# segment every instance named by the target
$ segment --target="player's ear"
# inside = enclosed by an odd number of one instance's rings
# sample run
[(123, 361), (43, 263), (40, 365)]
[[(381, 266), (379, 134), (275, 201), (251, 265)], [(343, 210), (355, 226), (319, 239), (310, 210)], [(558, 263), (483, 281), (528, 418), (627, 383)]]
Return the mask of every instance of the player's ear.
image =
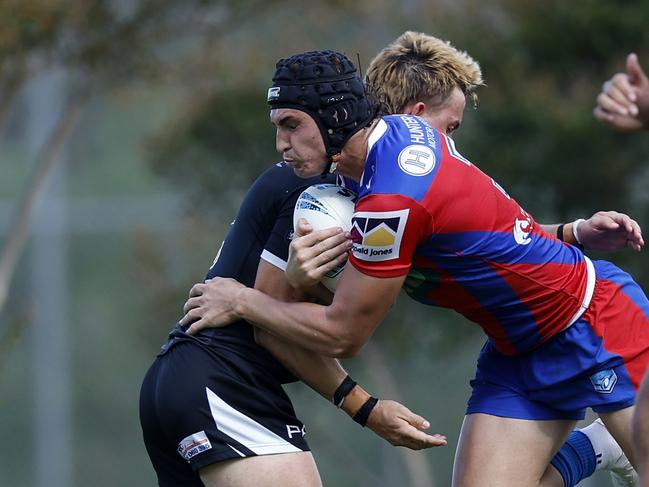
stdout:
[(415, 102), (407, 105), (404, 109), (404, 113), (411, 115), (420, 116), (425, 113), (427, 107), (424, 102), (418, 101), (420, 102)]

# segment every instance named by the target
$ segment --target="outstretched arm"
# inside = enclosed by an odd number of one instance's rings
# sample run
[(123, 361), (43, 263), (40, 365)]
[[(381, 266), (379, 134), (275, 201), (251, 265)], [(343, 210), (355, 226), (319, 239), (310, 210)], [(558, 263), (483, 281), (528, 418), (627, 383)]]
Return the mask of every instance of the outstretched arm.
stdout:
[[(613, 211), (601, 211), (596, 213), (587, 220), (580, 219), (566, 224), (541, 225), (546, 232), (556, 236), (562, 240), (573, 245), (582, 245), (586, 250), (607, 251), (617, 251), (629, 248), (639, 252), (644, 245), (640, 227), (638, 223), (625, 214)], [(563, 227), (559, 233), (559, 226)]]
[[(347, 253), (352, 244), (348, 235), (338, 229), (314, 231), (306, 220), (300, 220), (296, 229), (295, 237), (291, 243), (286, 273), (287, 279), (295, 288), (306, 289), (311, 288), (319, 282), (329, 270), (342, 264), (347, 258)], [(586, 250), (607, 251), (618, 251), (628, 248), (638, 251), (645, 245), (639, 224), (627, 215), (614, 211), (599, 211), (586, 220), (582, 219), (564, 224), (540, 224), (544, 231), (572, 245), (582, 245)], [(561, 236), (557, 233), (561, 225)]]
[(643, 129), (649, 129), (649, 79), (645, 73), (635, 53), (627, 55), (626, 66), (626, 72), (617, 73), (609, 80), (604, 83), (601, 92), (597, 97), (597, 105), (594, 110), (594, 116), (599, 120), (621, 131), (635, 131)]
[[(348, 375), (336, 359), (321, 356), (282, 340), (263, 331), (257, 331), (256, 337), (259, 343), (266, 348), (282, 362), (297, 377), (329, 401), (333, 400), (335, 392)], [(365, 426), (394, 446), (402, 446), (415, 450), (447, 445), (446, 436), (439, 434), (428, 434), (424, 431), (430, 427), (430, 423), (424, 418), (412, 412), (405, 406), (396, 401), (380, 399), (370, 413)], [(347, 395), (339, 407), (353, 419), (361, 408), (372, 397), (360, 385), (356, 385)]]
[[(333, 399), (336, 391), (347, 375), (340, 363), (335, 359), (322, 356), (281, 339), (255, 327), (255, 339), (275, 356), (297, 377), (329, 401)], [(406, 447), (417, 450), (446, 444), (446, 438), (441, 435), (429, 435), (424, 432), (430, 425), (425, 419), (415, 414), (398, 402), (381, 399), (369, 414), (366, 426), (393, 445)], [(296, 298), (295, 290), (288, 285), (283, 271), (261, 259), (255, 283), (256, 289), (284, 300), (290, 300)], [(347, 395), (340, 407), (353, 418), (370, 396), (364, 389), (357, 384)]]
[(407, 275), (390, 278), (379, 278), (367, 276), (348, 264), (331, 305), (326, 306), (310, 303), (287, 303), (279, 301), (255, 289), (247, 288), (233, 279), (216, 278), (205, 284), (197, 284), (192, 288), (191, 297), (185, 304), (185, 315), (180, 322), (183, 326), (190, 326), (188, 333), (193, 334), (206, 327), (225, 325), (238, 318), (252, 322), (269, 332), (320, 354), (335, 357), (351, 357), (359, 352), (393, 304)]

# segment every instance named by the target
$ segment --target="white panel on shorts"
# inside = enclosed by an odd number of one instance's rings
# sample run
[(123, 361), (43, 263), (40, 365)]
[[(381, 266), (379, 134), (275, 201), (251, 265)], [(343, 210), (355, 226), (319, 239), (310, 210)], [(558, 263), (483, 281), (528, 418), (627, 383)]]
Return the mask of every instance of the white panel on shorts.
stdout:
[(579, 308), (564, 329), (568, 328), (580, 318), (588, 308), (592, 299), (594, 292), (596, 280), (596, 273), (592, 261), (584, 255), (584, 259), (586, 263), (587, 271), (587, 281), (583, 299)]
[(302, 451), (248, 416), (233, 408), (212, 391), (206, 387), (207, 397), (211, 412), (218, 429), (243, 445), (258, 455), (298, 452)]

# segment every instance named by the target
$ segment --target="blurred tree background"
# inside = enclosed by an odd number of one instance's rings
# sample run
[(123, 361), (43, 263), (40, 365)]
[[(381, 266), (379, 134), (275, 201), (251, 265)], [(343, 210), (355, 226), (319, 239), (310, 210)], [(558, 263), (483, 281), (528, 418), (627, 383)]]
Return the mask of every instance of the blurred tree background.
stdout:
[[(624, 66), (625, 55), (632, 50), (649, 66), (649, 11), (645, 1), (586, 0), (579, 2), (512, 0), (377, 0), (289, 2), (282, 0), (0, 0), (0, 394), (0, 478), (3, 486), (156, 485), (142, 442), (137, 416), (139, 386), (143, 374), (180, 313), (188, 288), (204, 276), (247, 187), (263, 169), (277, 160), (265, 97), (276, 59), (299, 51), (326, 48), (341, 50), (365, 67), (374, 54), (405, 30), (419, 30), (447, 39), (480, 61), (488, 87), (481, 89), (477, 112), (469, 108), (455, 142), (463, 154), (495, 178), (541, 222), (567, 221), (603, 209), (620, 209), (648, 226), (649, 137), (612, 132), (594, 121), (591, 110), (602, 82)], [(354, 376), (379, 396), (398, 398), (431, 420), (433, 430), (449, 435), (449, 447), (414, 453), (394, 448), (361, 429), (303, 385), (287, 387), (304, 422), (326, 486), (444, 486), (450, 483), (453, 454), (481, 336), (479, 330), (451, 313), (417, 306), (403, 297), (359, 357), (344, 363)], [(649, 282), (649, 259), (625, 251), (609, 258), (632, 272), (646, 289)], [(609, 485), (603, 475), (583, 485)]]

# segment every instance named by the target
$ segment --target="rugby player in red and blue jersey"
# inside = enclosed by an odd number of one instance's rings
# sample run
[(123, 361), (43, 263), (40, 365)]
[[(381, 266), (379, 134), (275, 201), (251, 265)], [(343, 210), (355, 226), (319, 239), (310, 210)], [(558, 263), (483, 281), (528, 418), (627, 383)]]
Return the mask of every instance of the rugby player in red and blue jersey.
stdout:
[[(140, 418), (145, 444), (161, 487), (217, 486), (222, 487), (319, 487), (322, 483), (305, 438), (305, 429), (281, 385), (298, 377), (357, 421), (394, 445), (418, 449), (447, 444), (443, 435), (426, 435), (427, 422), (395, 401), (383, 400), (371, 411), (359, 412), (369, 395), (350, 378), (335, 359), (318, 355), (254, 329), (250, 323), (241, 321), (226, 328), (205, 330), (191, 337), (179, 326), (175, 327), (145, 376), (140, 392)], [(264, 172), (249, 189), (224, 241), (206, 276), (206, 280), (218, 276), (235, 278), (277, 298), (290, 300), (302, 295), (290, 286), (284, 273), (293, 226), (293, 212), (298, 195), (308, 186), (334, 181), (334, 175), (324, 175), (319, 149), (295, 153), (290, 161), (277, 163)], [(332, 134), (341, 144), (358, 129), (353, 121), (363, 121), (359, 128), (374, 117), (372, 107), (367, 102), (350, 123), (331, 127)], [(363, 83), (358, 79), (337, 88), (337, 96), (348, 96), (364, 92)], [(319, 136), (317, 127), (312, 133), (293, 129), (309, 139)], [(352, 75), (356, 70), (351, 64), (347, 68)]]
[[(359, 183), (360, 192), (354, 220), (352, 256), (330, 307), (307, 303), (282, 303), (225, 278), (197, 286), (182, 324), (198, 319), (192, 329), (242, 318), (302, 346), (330, 356), (350, 356), (357, 353), (386, 314), (403, 284), (411, 295), (423, 303), (453, 308), (483, 328), (489, 339), (480, 356), (456, 459), (454, 485), (485, 486), (552, 485), (546, 475), (550, 461), (588, 406), (595, 410), (628, 454), (629, 450), (629, 423), (637, 385), (649, 359), (649, 302), (630, 276), (606, 261), (592, 263), (581, 251), (545, 232), (498, 184), (459, 154), (450, 138), (434, 130), (420, 117), (404, 115), (378, 118), (352, 136), (339, 153), (329, 155), (339, 174)], [(299, 79), (306, 54), (287, 59), (285, 72), (275, 78), (269, 96), (271, 119), (277, 127), (277, 148), (285, 154), (295, 150), (286, 122), (313, 123), (323, 116), (308, 103), (311, 92), (317, 92), (328, 80), (308, 84)], [(580, 481), (579, 472), (571, 472), (561, 480), (568, 486)], [(325, 64), (341, 58), (318, 53)], [(370, 399), (363, 408), (370, 410), (377, 401)], [(335, 116), (346, 117), (346, 111), (338, 111)], [(294, 97), (296, 87), (302, 98)]]

